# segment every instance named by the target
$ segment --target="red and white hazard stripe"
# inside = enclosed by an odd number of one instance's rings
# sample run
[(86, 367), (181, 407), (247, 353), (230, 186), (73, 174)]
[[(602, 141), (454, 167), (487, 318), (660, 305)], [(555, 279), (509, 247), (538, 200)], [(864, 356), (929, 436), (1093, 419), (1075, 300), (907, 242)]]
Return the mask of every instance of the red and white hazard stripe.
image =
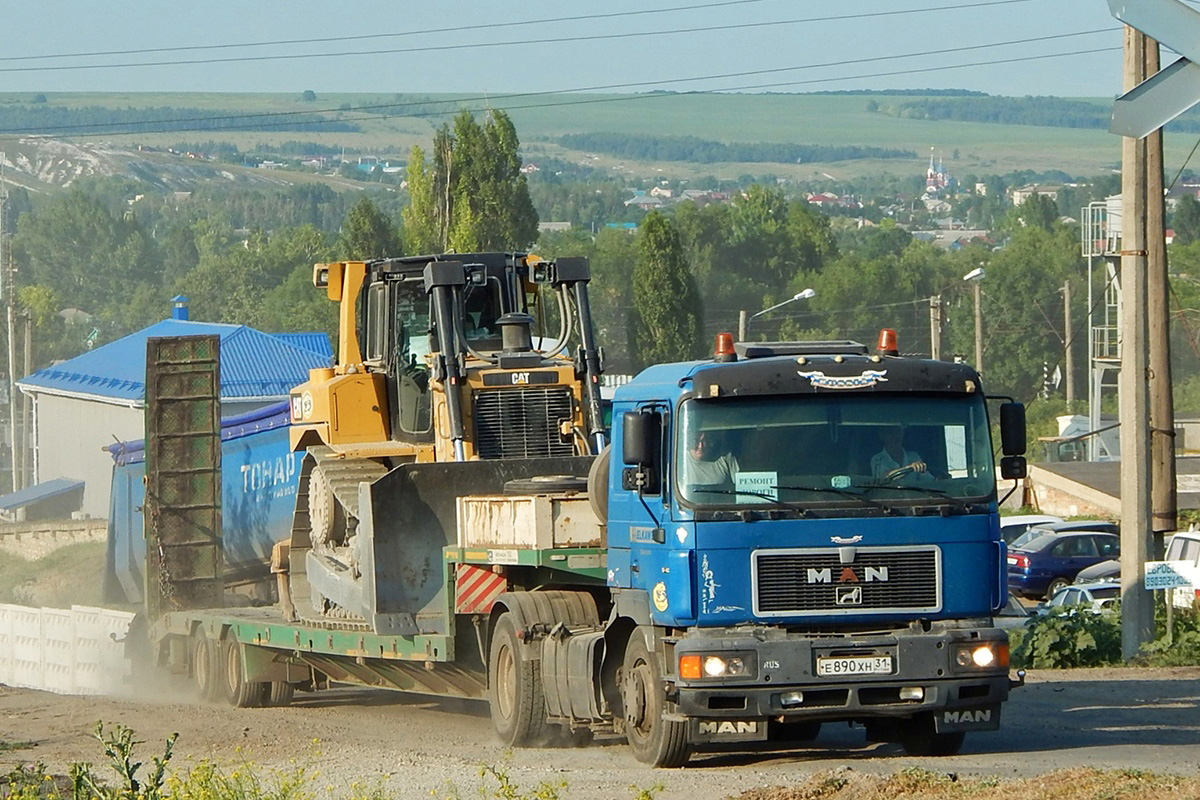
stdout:
[(490, 568), (464, 564), (460, 564), (457, 568), (455, 586), (456, 590), (455, 607), (456, 613), (484, 613), (489, 612), (497, 597), (507, 589), (507, 582), (503, 575), (493, 572)]

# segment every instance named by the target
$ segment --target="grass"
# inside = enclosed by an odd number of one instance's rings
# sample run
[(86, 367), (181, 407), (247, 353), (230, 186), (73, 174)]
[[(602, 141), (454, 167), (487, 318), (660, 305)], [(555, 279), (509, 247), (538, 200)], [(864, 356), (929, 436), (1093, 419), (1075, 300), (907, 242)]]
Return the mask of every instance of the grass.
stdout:
[(28, 560), (0, 551), (0, 602), (23, 605), (65, 608), (73, 604), (96, 606), (101, 603), (107, 546), (102, 542), (83, 542), (62, 547), (37, 560)]
[[(176, 737), (166, 740), (162, 753), (143, 763), (136, 750), (144, 743), (135, 739), (133, 730), (120, 725), (108, 729), (98, 722), (94, 734), (115, 778), (112, 782), (103, 780), (88, 762), (73, 763), (66, 775), (52, 775), (40, 764), (23, 765), (0, 777), (0, 800), (281, 800), (393, 800), (393, 796), (383, 785), (317, 786), (318, 770), (298, 765), (284, 771), (263, 770), (246, 761), (226, 769), (205, 761), (179, 772), (170, 769)], [(1153, 798), (1157, 800), (1180, 800), (1200, 796), (1200, 778), (1148, 772), (1142, 770), (1066, 769), (1023, 780), (1001, 780), (996, 777), (969, 777), (909, 767), (890, 775), (871, 775), (843, 767), (804, 776), (792, 785), (757, 788), (741, 793), (734, 800), (988, 800), (1094, 800), (1098, 798)], [(570, 787), (565, 781), (524, 788), (512, 780), (504, 765), (482, 765), (478, 784), (465, 792), (451, 783), (432, 795), (440, 800), (455, 800), (470, 796), (500, 800), (570, 800)], [(661, 782), (646, 787), (628, 786), (626, 791), (633, 800), (652, 800), (665, 789)]]

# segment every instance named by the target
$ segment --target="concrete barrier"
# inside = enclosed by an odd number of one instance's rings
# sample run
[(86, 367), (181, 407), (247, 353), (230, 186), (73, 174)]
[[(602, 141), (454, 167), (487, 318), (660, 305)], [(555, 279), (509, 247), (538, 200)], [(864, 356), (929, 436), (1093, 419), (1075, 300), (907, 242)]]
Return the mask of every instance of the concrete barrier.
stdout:
[(133, 617), (133, 613), (83, 606), (73, 606), (69, 609), (34, 608), (0, 603), (0, 683), (16, 687), (39, 689), (62, 694), (102, 694), (118, 691), (126, 684), (130, 671), (122, 643)]

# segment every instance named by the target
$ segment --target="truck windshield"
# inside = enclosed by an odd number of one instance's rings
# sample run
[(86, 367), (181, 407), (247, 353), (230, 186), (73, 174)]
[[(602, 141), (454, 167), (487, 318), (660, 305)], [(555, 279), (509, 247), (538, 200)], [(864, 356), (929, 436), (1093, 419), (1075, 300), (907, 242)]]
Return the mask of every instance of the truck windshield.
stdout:
[(899, 505), (987, 499), (995, 493), (993, 457), (984, 398), (978, 395), (876, 395), (865, 396), (833, 395), (798, 397), (757, 397), (711, 400), (686, 400), (680, 408), (675, 445), (674, 472), (678, 494), (686, 505), (708, 507), (791, 504), (804, 505)]

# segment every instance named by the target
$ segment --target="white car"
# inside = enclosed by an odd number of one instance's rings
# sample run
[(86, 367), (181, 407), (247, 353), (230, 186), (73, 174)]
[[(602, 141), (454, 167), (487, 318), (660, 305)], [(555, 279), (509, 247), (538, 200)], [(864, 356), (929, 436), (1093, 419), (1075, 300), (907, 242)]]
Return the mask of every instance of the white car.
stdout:
[(1028, 515), (1022, 515), (1002, 516), (1000, 520), (1000, 527), (1002, 538), (1006, 543), (1010, 543), (1019, 536), (1026, 532), (1029, 528), (1047, 523), (1060, 522), (1064, 521), (1059, 517), (1049, 515), (1032, 514)]
[(1063, 587), (1054, 593), (1044, 605), (1039, 607), (1039, 613), (1045, 613), (1052, 609), (1081, 608), (1095, 614), (1113, 613), (1121, 594), (1121, 583), (1114, 581), (1100, 581), (1087, 584), (1075, 584)]

